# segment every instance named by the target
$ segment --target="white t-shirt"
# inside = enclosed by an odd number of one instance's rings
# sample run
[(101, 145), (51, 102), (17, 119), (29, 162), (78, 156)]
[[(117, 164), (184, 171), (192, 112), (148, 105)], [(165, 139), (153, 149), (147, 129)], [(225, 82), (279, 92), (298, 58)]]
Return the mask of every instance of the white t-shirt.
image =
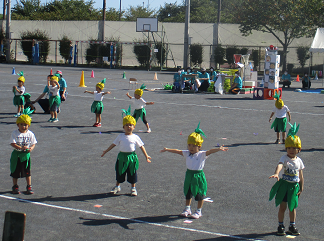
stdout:
[(295, 160), (293, 160), (289, 157), (287, 155), (283, 155), (279, 161), (279, 163), (283, 164), (283, 168), (284, 172), (282, 175), (282, 179), (292, 183), (301, 181), (300, 180), (299, 175), (299, 170), (301, 170), (305, 168), (303, 163), (301, 159), (298, 157), (297, 156)]
[(21, 93), (20, 93), (17, 91), (15, 91), (15, 95), (20, 96), (18, 95), (23, 95), (25, 92), (25, 87), (23, 86), (19, 87), (18, 85), (17, 88), (20, 92), (21, 90)]
[(139, 147), (143, 146), (144, 144), (143, 142), (138, 135), (134, 134), (129, 135), (125, 135), (125, 133), (121, 133), (123, 134), (119, 134), (112, 144), (116, 144), (114, 145), (119, 146), (119, 151), (122, 152), (134, 152), (136, 148), (136, 144)]
[(50, 95), (53, 96), (57, 96), (59, 91), (58, 85), (54, 86), (54, 87), (50, 85), (49, 87)]
[(209, 157), (207, 156), (206, 155), (206, 151), (200, 151), (194, 154), (191, 154), (189, 150), (182, 150), (183, 155), (186, 159), (186, 165), (189, 170), (203, 170), (205, 164), (205, 160)]
[(286, 117), (286, 113), (289, 112), (290, 112), (290, 111), (286, 105), (285, 105), (280, 109), (279, 109), (275, 107), (274, 106), (273, 112), (275, 113), (275, 117), (278, 118), (282, 118)]
[(146, 105), (146, 101), (142, 98), (137, 99), (134, 97), (132, 97), (131, 102), (132, 100), (133, 108), (134, 109), (141, 109), (145, 107)]
[[(12, 132), (11, 136), (10, 143), (14, 143), (20, 146), (25, 146), (29, 147), (37, 143), (37, 141), (35, 137), (34, 133), (29, 130), (25, 133), (22, 133), (18, 130), (16, 130)], [(22, 150), (17, 150), (20, 151)]]
[(99, 92), (95, 91), (94, 92), (94, 101), (102, 101), (103, 99), (103, 94), (104, 92), (97, 93)]

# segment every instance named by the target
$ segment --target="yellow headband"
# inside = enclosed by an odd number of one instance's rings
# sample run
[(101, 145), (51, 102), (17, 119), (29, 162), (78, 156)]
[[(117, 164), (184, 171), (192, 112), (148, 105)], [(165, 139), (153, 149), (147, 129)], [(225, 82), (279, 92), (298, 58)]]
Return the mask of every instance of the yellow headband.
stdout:
[(58, 83), (58, 79), (59, 80), (57, 76), (52, 76), (51, 79), (51, 81), (57, 81)]
[(295, 135), (296, 136), (288, 136), (285, 141), (285, 145), (286, 149), (288, 147), (294, 147), (300, 149), (301, 149), (302, 145), (301, 147), (301, 141), (300, 137)]
[(192, 144), (198, 146), (202, 146), (203, 141), (204, 141), (202, 137), (199, 133), (194, 132), (192, 133), (188, 136), (187, 144)]
[(128, 115), (124, 117), (123, 120), (123, 126), (127, 125), (125, 124), (130, 124), (134, 125), (134, 127), (136, 126), (136, 122), (135, 118), (130, 115)]
[(25, 80), (24, 76), (20, 76), (18, 79), (18, 81), (25, 82)]
[(30, 116), (26, 114), (22, 114), (24, 115), (21, 115), (17, 118), (16, 123), (16, 124), (23, 123), (24, 123), (30, 126), (31, 124), (31, 120), (32, 120)]

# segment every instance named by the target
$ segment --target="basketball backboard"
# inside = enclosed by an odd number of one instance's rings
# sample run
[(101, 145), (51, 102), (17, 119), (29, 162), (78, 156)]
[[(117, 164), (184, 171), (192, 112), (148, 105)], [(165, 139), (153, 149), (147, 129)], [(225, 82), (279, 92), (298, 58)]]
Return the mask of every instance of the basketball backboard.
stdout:
[(156, 18), (137, 18), (136, 23), (136, 32), (158, 32), (158, 19)]

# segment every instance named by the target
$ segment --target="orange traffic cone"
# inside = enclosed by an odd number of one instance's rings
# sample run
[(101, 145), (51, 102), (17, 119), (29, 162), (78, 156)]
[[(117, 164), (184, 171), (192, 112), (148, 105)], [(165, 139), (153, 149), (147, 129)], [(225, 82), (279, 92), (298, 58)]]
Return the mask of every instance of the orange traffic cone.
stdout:
[(93, 69), (91, 73), (91, 78), (95, 78)]
[(86, 87), (88, 86), (85, 86), (84, 79), (84, 71), (82, 71), (80, 82), (79, 87)]
[(158, 80), (157, 76), (157, 72), (156, 71), (153, 79), (154, 80)]
[(297, 75), (296, 82), (300, 82), (299, 75)]
[(51, 67), (50, 74), (51, 75), (53, 75), (52, 69)]

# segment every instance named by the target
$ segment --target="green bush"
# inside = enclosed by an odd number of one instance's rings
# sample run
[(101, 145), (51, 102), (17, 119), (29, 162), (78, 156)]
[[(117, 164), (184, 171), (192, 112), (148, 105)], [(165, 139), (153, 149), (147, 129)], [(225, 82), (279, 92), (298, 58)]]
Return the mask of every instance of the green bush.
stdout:
[(150, 58), (150, 47), (147, 45), (134, 45), (133, 51), (136, 56), (137, 60), (140, 64), (142, 67), (149, 66)]
[(217, 64), (221, 65), (225, 63), (225, 59), (226, 49), (221, 46), (221, 44), (218, 44), (214, 49), (214, 60), (216, 64), (217, 66)]
[(240, 50), (235, 46), (230, 47), (226, 48), (226, 55), (227, 63), (232, 65), (233, 63), (234, 65), (234, 54), (239, 54), (240, 52)]
[(22, 41), (20, 42), (23, 52), (27, 57), (29, 62), (32, 62), (32, 50), (33, 40), (38, 40), (39, 46), (39, 58), (40, 62), (45, 63), (46, 63), (47, 57), (48, 56), (50, 47), (49, 46), (49, 39), (46, 31), (36, 30), (32, 32), (30, 31), (26, 31), (21, 33), (20, 37)]
[(201, 44), (191, 44), (190, 47), (190, 59), (192, 64), (195, 65), (200, 65), (203, 61), (203, 48)]
[(258, 66), (259, 66), (259, 51), (257, 50), (252, 50), (252, 55), (251, 57), (254, 63), (254, 71), (256, 71)]
[(70, 57), (70, 47), (72, 43), (72, 42), (65, 34), (60, 41), (59, 44), (59, 52), (61, 56), (65, 59), (65, 63), (67, 63)]
[(303, 69), (305, 65), (307, 60), (310, 58), (309, 49), (310, 48), (305, 46), (301, 46), (299, 47), (298, 47), (296, 51), (297, 53), (297, 57), (301, 66), (302, 66)]
[[(161, 65), (162, 67), (165, 62), (166, 58), (166, 50), (165, 45), (164, 43), (162, 48), (162, 42), (159, 42), (155, 43), (155, 49), (158, 49), (158, 53), (157, 51), (156, 56), (158, 62), (160, 65), (160, 67)], [(162, 65), (161, 62), (161, 56), (162, 58)]]

